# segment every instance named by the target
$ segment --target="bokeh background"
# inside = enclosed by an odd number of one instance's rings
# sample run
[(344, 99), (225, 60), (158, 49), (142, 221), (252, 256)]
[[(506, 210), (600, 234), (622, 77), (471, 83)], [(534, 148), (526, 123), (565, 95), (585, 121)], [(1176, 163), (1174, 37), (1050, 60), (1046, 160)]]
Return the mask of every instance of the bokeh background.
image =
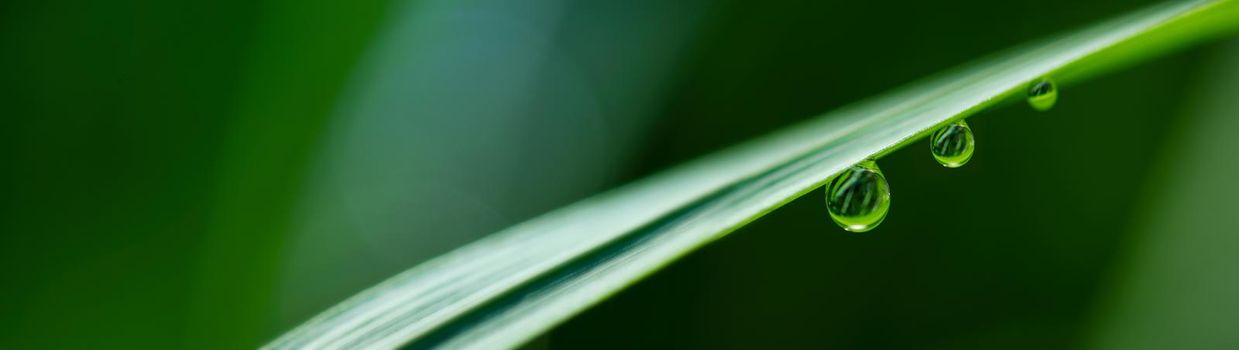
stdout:
[[(464, 243), (595, 193), (1005, 48), (1141, 8), (1149, 1), (859, 1), (459, 0), (61, 1), (11, 0), (0, 3), (0, 273), (0, 348), (253, 348), (367, 286)], [(979, 149), (964, 169), (945, 169), (934, 163), (923, 140), (879, 161), (893, 188), (893, 209), (883, 226), (867, 235), (847, 234), (830, 222), (817, 191), (673, 265), (536, 340), (533, 346), (555, 348), (933, 348), (1236, 349), (1239, 341), (1239, 158), (1239, 41), (1208, 44), (1076, 86), (1061, 87), (1060, 104), (1045, 114), (1014, 104), (972, 117)]]

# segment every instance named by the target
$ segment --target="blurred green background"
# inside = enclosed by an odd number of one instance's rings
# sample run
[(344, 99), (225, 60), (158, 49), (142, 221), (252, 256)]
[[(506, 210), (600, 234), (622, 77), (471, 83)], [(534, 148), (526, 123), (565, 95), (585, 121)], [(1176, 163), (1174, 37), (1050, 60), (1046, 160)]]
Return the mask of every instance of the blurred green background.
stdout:
[[(0, 292), (0, 348), (255, 348), (335, 303), (408, 267), (492, 232), (614, 186), (1002, 49), (1140, 8), (1148, 1), (949, 1), (937, 2), (564, 0), (300, 1), (11, 0), (0, 4), (0, 75), (4, 82), (0, 144), (0, 262), (5, 280)], [(1239, 183), (1239, 98), (1239, 41), (1208, 45), (1062, 90), (1058, 107), (1044, 114), (1014, 104), (970, 118), (979, 149), (966, 168), (946, 170), (932, 160), (923, 141), (879, 161), (894, 190), (892, 212), (882, 227), (866, 235), (846, 234), (829, 221), (819, 192), (803, 197), (566, 323), (535, 343), (549, 348), (938, 348), (1239, 349)]]

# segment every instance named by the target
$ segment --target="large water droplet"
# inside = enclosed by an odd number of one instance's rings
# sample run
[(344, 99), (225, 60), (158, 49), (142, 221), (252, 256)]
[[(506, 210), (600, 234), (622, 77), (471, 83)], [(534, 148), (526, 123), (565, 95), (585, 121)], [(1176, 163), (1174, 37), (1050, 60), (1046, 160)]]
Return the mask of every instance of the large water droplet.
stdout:
[(1027, 100), (1030, 106), (1039, 111), (1045, 111), (1054, 106), (1057, 100), (1057, 89), (1054, 83), (1048, 79), (1042, 79), (1035, 82), (1029, 87)]
[(931, 152), (936, 160), (945, 167), (952, 168), (960, 167), (969, 161), (974, 151), (974, 138), (969, 126), (962, 119), (953, 123), (941, 128), (934, 133), (930, 139)]
[(830, 215), (835, 222), (847, 231), (856, 232), (866, 232), (878, 226), (886, 217), (890, 204), (890, 191), (888, 183), (878, 167), (873, 161), (865, 161), (842, 172), (833, 179), (826, 188), (826, 201)]

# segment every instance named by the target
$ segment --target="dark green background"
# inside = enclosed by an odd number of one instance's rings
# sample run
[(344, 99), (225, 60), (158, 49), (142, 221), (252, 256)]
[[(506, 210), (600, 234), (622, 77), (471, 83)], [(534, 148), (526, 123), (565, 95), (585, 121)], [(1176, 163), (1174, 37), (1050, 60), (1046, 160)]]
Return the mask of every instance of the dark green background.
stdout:
[[(883, 3), (844, 1), (322, 1), (10, 1), (0, 4), (0, 76), (3, 82), (0, 130), (0, 267), (0, 348), (246, 348), (258, 346), (345, 297), (454, 246), (608, 188), (1005, 48), (1139, 8), (1147, 1), (964, 1)], [(865, 235), (847, 234), (831, 223), (816, 191), (672, 266), (551, 332), (536, 343), (554, 348), (706, 347), (711, 348), (1020, 348), (1105, 347), (1112, 293), (1121, 285), (1145, 215), (1156, 208), (1158, 184), (1174, 183), (1174, 127), (1189, 129), (1194, 95), (1216, 77), (1207, 67), (1224, 65), (1223, 44), (1212, 44), (1077, 86), (1062, 87), (1059, 105), (1045, 114), (1014, 104), (972, 117), (978, 152), (964, 169), (943, 169), (920, 142), (879, 161), (894, 190), (891, 213), (882, 227)], [(1236, 343), (1225, 335), (1201, 348)], [(387, 170), (385, 181), (360, 181)], [(1210, 268), (1233, 266), (1234, 261), (1211, 261)], [(460, 180), (442, 192), (442, 179)]]

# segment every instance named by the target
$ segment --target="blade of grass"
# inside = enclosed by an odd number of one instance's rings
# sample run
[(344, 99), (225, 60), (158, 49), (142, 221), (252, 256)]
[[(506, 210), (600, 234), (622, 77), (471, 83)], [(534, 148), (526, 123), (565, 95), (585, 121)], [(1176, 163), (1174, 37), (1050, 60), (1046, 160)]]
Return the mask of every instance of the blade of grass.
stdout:
[(1047, 76), (1068, 84), (1099, 74), (1117, 65), (1137, 62), (1188, 44), (1233, 30), (1239, 23), (1239, 11), (1232, 1), (1195, 1), (1157, 6), (1045, 41), (1023, 46), (936, 76), (602, 194), (522, 223), (404, 272), (332, 308), (269, 344), (268, 348), (335, 347), (508, 347), (518, 345), (691, 251), (822, 185), (831, 175), (867, 158), (879, 157), (923, 137), (936, 128), (998, 104), (1016, 100), (1030, 81)]

